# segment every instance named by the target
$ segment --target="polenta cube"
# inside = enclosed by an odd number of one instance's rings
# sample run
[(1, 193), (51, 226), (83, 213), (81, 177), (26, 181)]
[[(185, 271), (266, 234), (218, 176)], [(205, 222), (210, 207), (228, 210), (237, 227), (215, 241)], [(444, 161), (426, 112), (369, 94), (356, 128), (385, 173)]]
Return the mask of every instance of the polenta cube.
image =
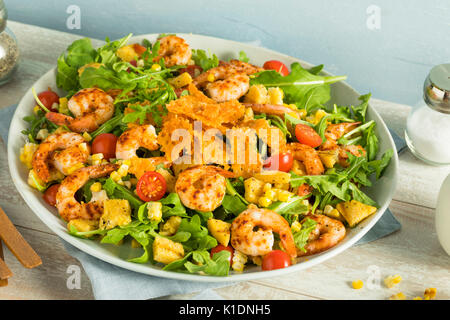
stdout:
[(244, 98), (244, 102), (249, 103), (253, 103), (262, 104), (267, 103), (268, 99), (268, 92), (265, 86), (260, 84), (261, 85), (252, 85), (249, 89), (248, 93), (246, 94)]
[(30, 169), (32, 168), (32, 159), (35, 152), (38, 148), (39, 146), (38, 144), (30, 143), (26, 143), (22, 149), (21, 147), (20, 154), (20, 161), (23, 163)]
[(122, 199), (112, 199), (103, 201), (104, 211), (100, 219), (99, 225), (100, 229), (104, 230), (108, 230), (113, 228), (117, 226), (125, 226), (131, 222), (131, 208), (128, 200)]
[(278, 87), (273, 87), (268, 89), (268, 103), (278, 105), (283, 105), (283, 91)]
[(174, 235), (177, 231), (181, 223), (182, 218), (178, 216), (171, 216), (163, 225), (160, 230), (160, 234), (165, 236), (169, 236)]
[(159, 221), (162, 219), (162, 203), (160, 202), (155, 201), (151, 201), (147, 203), (148, 215), (149, 220), (158, 222)]
[(258, 173), (254, 175), (255, 178), (264, 182), (274, 184), (285, 184), (290, 182), (290, 174), (286, 172), (272, 170), (270, 171), (265, 171)]
[(221, 244), (224, 246), (228, 246), (230, 239), (230, 232), (231, 224), (221, 220), (215, 219), (209, 219), (207, 222), (207, 226), (209, 231), (214, 238)]
[(339, 203), (336, 207), (339, 212), (346, 220), (350, 227), (353, 227), (364, 219), (376, 212), (378, 208), (368, 205), (367, 205), (355, 200), (348, 201)]
[(139, 55), (135, 50), (134, 46), (132, 45), (127, 45), (118, 49), (116, 53), (119, 58), (124, 61), (129, 62), (133, 60), (137, 60), (139, 56)]
[(264, 187), (265, 183), (253, 177), (249, 178), (244, 181), (245, 193), (245, 199), (249, 202), (253, 203), (257, 203), (259, 198), (263, 193), (264, 191)]
[(76, 219), (74, 219), (69, 221), (67, 225), (67, 229), (70, 231), (73, 227), (79, 232), (85, 232), (92, 231), (97, 229), (100, 223), (96, 220)]
[(155, 171), (161, 174), (166, 182), (166, 187), (168, 192), (175, 192), (175, 190), (176, 178), (167, 170), (163, 168), (160, 168)]
[(175, 242), (169, 239), (161, 237), (156, 237), (153, 243), (153, 257), (155, 261), (167, 264), (180, 259), (184, 257), (184, 249), (181, 243)]
[(307, 175), (306, 167), (305, 166), (301, 161), (297, 160), (293, 160), (293, 165), (291, 169), (294, 173), (301, 176), (306, 175)]
[(336, 163), (338, 160), (338, 149), (334, 150), (319, 151), (318, 154), (321, 161), (327, 169), (328, 168), (333, 168)]
[(176, 77), (168, 79), (169, 84), (176, 88), (181, 88), (190, 84), (193, 80), (189, 73), (187, 72), (185, 72), (180, 75)]

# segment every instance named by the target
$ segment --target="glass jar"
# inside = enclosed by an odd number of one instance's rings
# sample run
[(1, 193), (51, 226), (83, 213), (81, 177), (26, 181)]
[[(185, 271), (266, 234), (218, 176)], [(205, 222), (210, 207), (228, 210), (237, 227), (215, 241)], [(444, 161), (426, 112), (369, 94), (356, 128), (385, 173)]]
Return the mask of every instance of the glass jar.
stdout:
[(19, 59), (19, 50), (16, 38), (15, 37), (11, 30), (6, 27), (7, 19), (7, 11), (5, 6), (3, 0), (0, 0), (0, 85), (1, 85), (9, 81), (17, 68)]
[(446, 165), (450, 164), (450, 64), (442, 64), (432, 68), (424, 83), (423, 101), (418, 104), (413, 108), (408, 116), (405, 134), (406, 141), (409, 148), (414, 155), (420, 159), (432, 165)]

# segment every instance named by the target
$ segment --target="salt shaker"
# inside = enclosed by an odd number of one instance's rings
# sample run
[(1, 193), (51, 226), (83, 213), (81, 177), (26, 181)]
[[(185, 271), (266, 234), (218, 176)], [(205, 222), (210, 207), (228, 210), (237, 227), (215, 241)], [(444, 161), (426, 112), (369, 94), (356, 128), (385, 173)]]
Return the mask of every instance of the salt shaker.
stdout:
[(406, 141), (409, 148), (414, 155), (420, 159), (432, 165), (446, 165), (450, 164), (450, 64), (441, 64), (432, 68), (427, 77), (424, 83), (423, 92), (423, 101), (414, 107), (408, 116), (405, 134)]
[(3, 0), (0, 0), (0, 85), (1, 85), (9, 81), (11, 77), (17, 68), (18, 63), (19, 59), (19, 51), (16, 38), (15, 37), (11, 30), (6, 27), (7, 17), (7, 11), (5, 6)]

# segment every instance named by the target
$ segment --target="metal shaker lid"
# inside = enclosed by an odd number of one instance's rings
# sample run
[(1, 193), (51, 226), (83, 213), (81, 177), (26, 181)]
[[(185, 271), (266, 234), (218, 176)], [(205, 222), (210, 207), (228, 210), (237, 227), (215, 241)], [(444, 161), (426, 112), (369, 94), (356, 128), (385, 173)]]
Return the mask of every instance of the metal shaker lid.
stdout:
[(436, 66), (432, 68), (427, 77), (424, 83), (424, 99), (429, 107), (435, 110), (446, 114), (450, 114), (450, 64), (442, 64)]

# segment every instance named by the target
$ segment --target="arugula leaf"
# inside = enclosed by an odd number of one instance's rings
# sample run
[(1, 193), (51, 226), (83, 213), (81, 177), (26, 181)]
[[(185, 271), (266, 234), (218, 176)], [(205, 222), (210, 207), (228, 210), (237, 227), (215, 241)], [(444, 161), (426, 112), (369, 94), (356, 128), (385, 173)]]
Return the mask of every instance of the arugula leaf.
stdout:
[(144, 202), (137, 198), (132, 191), (123, 186), (118, 184), (113, 180), (111, 178), (107, 178), (102, 188), (106, 191), (109, 198), (116, 199), (125, 199), (129, 201), (130, 205), (133, 209), (138, 209)]
[(162, 211), (162, 216), (164, 219), (171, 216), (189, 217), (186, 212), (186, 210), (181, 201), (177, 193), (170, 193), (170, 194), (158, 201), (163, 204)]
[(226, 194), (222, 202), (222, 205), (226, 212), (227, 213), (231, 213), (235, 215), (236, 216), (240, 214), (242, 212), (247, 209), (247, 205), (241, 201), (239, 197)]
[[(251, 84), (262, 84), (268, 87), (280, 87), (284, 92), (286, 99), (286, 103), (303, 103), (307, 100), (304, 100), (306, 95), (311, 89), (323, 86), (329, 86), (329, 84), (340, 81), (345, 80), (347, 76), (335, 76), (337, 77), (320, 76), (309, 72), (298, 63), (293, 63), (291, 66), (291, 72), (288, 76), (283, 76), (279, 73), (273, 70), (268, 70), (260, 72), (258, 75), (251, 79)], [(308, 103), (311, 105), (319, 105), (323, 104), (329, 100), (329, 95), (324, 94), (326, 91), (320, 91), (320, 94), (309, 97)]]
[(94, 62), (95, 58), (96, 58), (97, 54), (96, 50), (92, 46), (91, 39), (87, 38), (83, 38), (75, 41), (67, 48), (67, 54), (66, 61), (68, 65), (77, 69), (87, 64)]
[(190, 232), (191, 236), (188, 241), (185, 242), (184, 245), (188, 250), (205, 249), (210, 249), (217, 246), (217, 240), (214, 238), (208, 235), (208, 229), (201, 225), (201, 220), (199, 215), (195, 215), (190, 219), (184, 218), (181, 222), (178, 231)]
[(64, 89), (66, 91), (77, 90), (78, 86), (78, 69), (69, 65), (65, 59), (65, 53), (62, 53), (59, 57), (57, 61), (57, 66), (56, 83), (57, 87)]
[(193, 251), (193, 259), (197, 264), (187, 261), (184, 266), (188, 272), (192, 273), (197, 273), (201, 271), (206, 274), (218, 276), (227, 276), (229, 271), (230, 265), (229, 260), (231, 253), (226, 250), (224, 250), (214, 254), (211, 259), (210, 255), (208, 251)]
[(391, 159), (395, 152), (391, 149), (389, 149), (382, 155), (381, 159), (377, 160), (373, 160), (369, 162), (365, 165), (366, 169), (366, 170), (370, 170), (372, 172), (376, 172), (376, 178), (379, 179), (382, 175), (385, 169), (389, 164)]
[(277, 201), (271, 204), (268, 208), (269, 209), (274, 211), (282, 215), (304, 214), (304, 213), (308, 212), (308, 207), (303, 204), (304, 197), (294, 196), (289, 199), (287, 202)]
[(218, 66), (219, 62), (219, 61), (218, 57), (214, 54), (211, 55), (210, 51), (208, 56), (205, 50), (199, 49), (197, 50), (193, 50), (192, 57), (196, 65), (200, 66), (203, 70), (204, 71), (206, 71), (210, 69)]
[(304, 252), (307, 252), (304, 248), (308, 241), (310, 233), (316, 228), (316, 226), (317, 222), (309, 218), (306, 218), (304, 222), (302, 224), (301, 230), (293, 234), (294, 240), (295, 243), (297, 248), (298, 248)]
[(354, 117), (357, 121), (365, 122), (365, 119), (368, 106), (368, 103), (370, 99), (371, 95), (369, 92), (368, 94), (362, 95), (359, 98), (360, 102), (361, 101), (360, 105), (354, 106), (351, 107), (352, 111), (353, 111)]
[(239, 60), (243, 62), (248, 63), (250, 59), (249, 59), (244, 51), (240, 51), (239, 54)]

